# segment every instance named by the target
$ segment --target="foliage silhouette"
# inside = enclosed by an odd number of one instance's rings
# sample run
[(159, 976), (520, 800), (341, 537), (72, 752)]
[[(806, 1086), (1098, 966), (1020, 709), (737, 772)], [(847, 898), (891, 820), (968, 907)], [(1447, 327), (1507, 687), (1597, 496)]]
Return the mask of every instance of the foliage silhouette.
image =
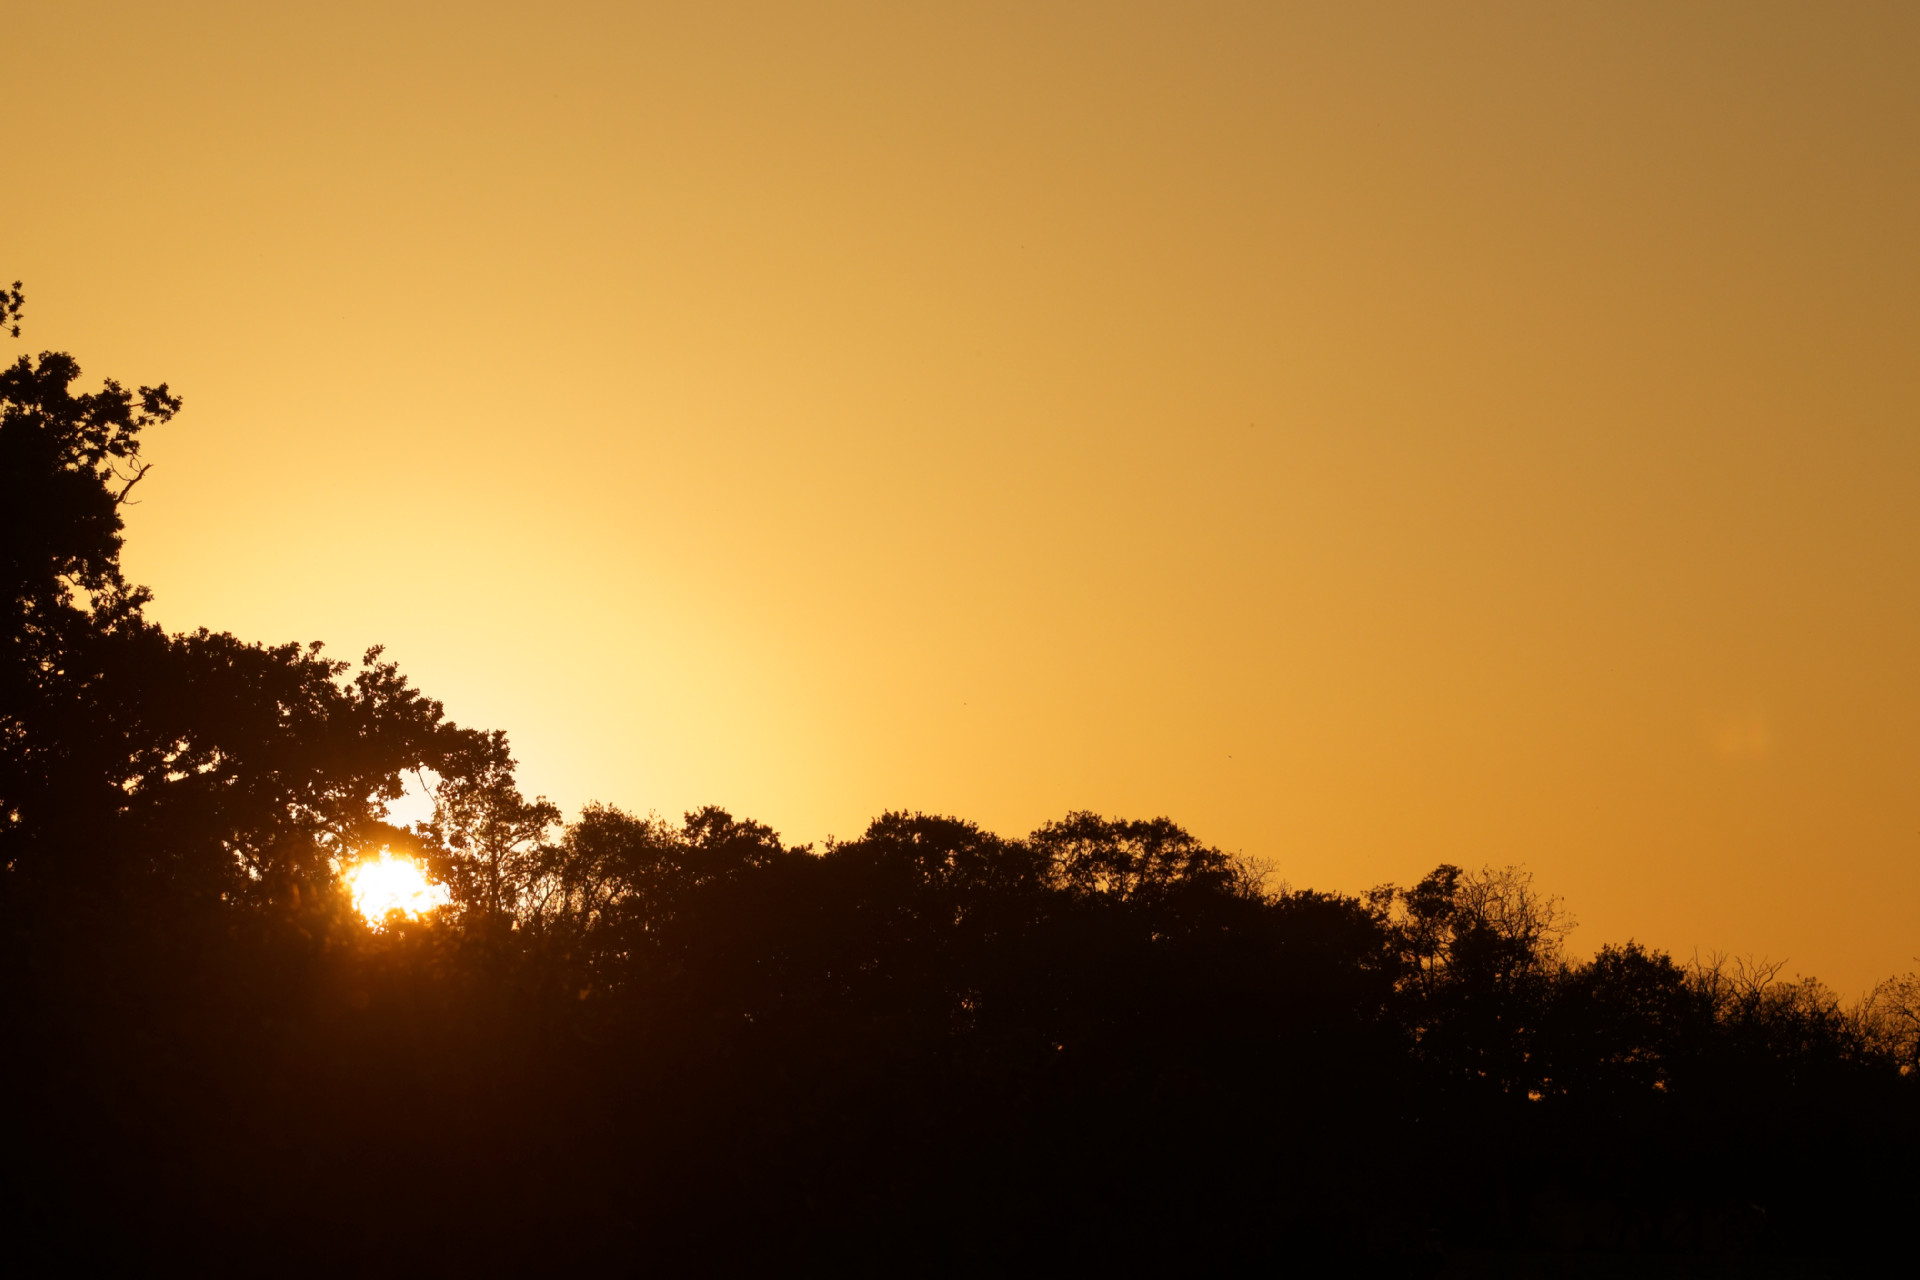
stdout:
[[(11, 1186), (14, 1251), (67, 1267), (180, 1257), (221, 1270), (714, 1270), (806, 1264), (944, 1272), (1015, 1266), (1217, 1269), (1296, 1264), (1461, 1275), (1574, 1252), (1630, 1275), (1653, 1266), (1834, 1266), (1897, 1240), (1920, 1192), (1908, 1155), (1920, 1130), (1920, 978), (1891, 979), (1855, 1008), (1766, 966), (1675, 960), (1631, 942), (1568, 959), (1566, 913), (1520, 870), (1440, 867), (1416, 884), (1353, 897), (1280, 887), (1172, 823), (1073, 813), (1017, 839), (948, 816), (887, 812), (856, 839), (791, 848), (770, 828), (709, 806), (674, 822), (592, 804), (574, 822), (519, 789), (506, 736), (457, 727), (374, 649), (352, 666), (309, 646), (162, 631), (119, 570), (120, 507), (143, 472), (140, 439), (181, 407), (166, 387), (75, 393), (78, 365), (50, 352), (0, 376), (0, 470), (9, 630), (0, 679), (0, 893)], [(448, 909), (372, 928), (352, 910), (340, 873), (383, 846), (418, 856), (454, 894)], [(383, 818), (408, 775), (435, 778), (433, 818), (405, 832)]]

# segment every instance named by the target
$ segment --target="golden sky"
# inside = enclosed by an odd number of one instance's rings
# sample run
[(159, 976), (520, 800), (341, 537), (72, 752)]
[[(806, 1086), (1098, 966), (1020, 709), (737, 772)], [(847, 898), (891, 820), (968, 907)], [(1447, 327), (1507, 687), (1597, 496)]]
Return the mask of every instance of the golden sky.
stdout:
[(91, 375), (172, 382), (188, 410), (153, 439), (126, 560), (168, 624), (388, 651), (460, 721), (511, 732), (529, 790), (671, 814), (714, 801), (805, 841), (853, 834), (888, 807), (953, 812), (1013, 834), (1075, 808), (1176, 819), (1207, 840), (1268, 860), (1292, 884), (1353, 891), (1451, 862), (1525, 862), (1581, 919), (1576, 947), (1611, 940), (1771, 954), (1852, 994), (1920, 952), (1920, 8), (1909, 4), (1122, 5), (55, 4), (2, 1), (7, 179), (0, 186), (0, 273), (27, 281), (26, 343), (74, 351)]

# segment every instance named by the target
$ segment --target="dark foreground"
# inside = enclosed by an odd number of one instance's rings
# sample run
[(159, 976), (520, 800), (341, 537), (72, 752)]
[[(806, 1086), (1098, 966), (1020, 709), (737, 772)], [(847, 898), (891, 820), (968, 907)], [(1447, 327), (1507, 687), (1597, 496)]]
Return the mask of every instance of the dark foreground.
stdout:
[(1434, 1274), (1613, 1274), (1829, 1274), (1898, 1243), (1920, 1215), (1915, 1080), (1865, 1023), (1807, 987), (1746, 980), (1626, 946), (1570, 966), (1489, 923), (1473, 892), (1500, 877), (1437, 876), (1389, 901), (1256, 892), (1229, 876), (1074, 889), (1044, 869), (1090, 853), (1120, 862), (1152, 841), (1122, 825), (1074, 818), (1049, 857), (946, 820), (894, 816), (825, 855), (781, 850), (764, 831), (710, 814), (674, 830), (601, 811), (569, 833), (570, 849), (602, 838), (650, 885), (586, 925), (480, 919), (369, 930), (324, 886), (255, 904), (174, 905), (96, 893), (11, 921), (8, 972), (11, 1239), (56, 1260), (181, 1257), (276, 1269), (685, 1271), (810, 1262), (932, 1273), (1097, 1262), (1131, 1270), (1325, 1263)]

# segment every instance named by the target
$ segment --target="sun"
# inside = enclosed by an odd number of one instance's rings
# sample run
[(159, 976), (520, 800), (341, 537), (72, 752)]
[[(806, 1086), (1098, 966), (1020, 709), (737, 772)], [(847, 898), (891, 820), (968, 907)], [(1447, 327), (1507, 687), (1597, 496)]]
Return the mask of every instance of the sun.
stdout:
[(383, 851), (378, 859), (369, 859), (356, 864), (345, 877), (355, 909), (375, 928), (381, 927), (391, 912), (398, 911), (413, 920), (449, 902), (450, 893), (446, 885), (432, 883), (414, 860)]

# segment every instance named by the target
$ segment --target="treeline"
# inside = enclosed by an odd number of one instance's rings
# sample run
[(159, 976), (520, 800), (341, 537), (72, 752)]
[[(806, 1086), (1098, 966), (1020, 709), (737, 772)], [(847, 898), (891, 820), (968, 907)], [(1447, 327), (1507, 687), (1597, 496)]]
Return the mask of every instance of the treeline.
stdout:
[[(351, 667), (306, 648), (162, 631), (119, 569), (120, 507), (144, 471), (139, 438), (181, 406), (166, 387), (79, 392), (74, 361), (49, 352), (0, 372), (0, 514), (8, 617), (0, 684), (0, 890), (13, 1250), (60, 1264), (183, 1256), (222, 1270), (729, 1271), (758, 1263), (935, 1272), (1099, 1264), (1130, 1270), (1304, 1264), (1473, 1273), (1574, 1251), (1643, 1273), (1655, 1255), (1815, 1274), (1891, 1244), (1920, 1216), (1920, 980), (1894, 979), (1858, 1005), (1751, 963), (1686, 963), (1628, 942), (1569, 960), (1564, 912), (1519, 870), (1440, 868), (1416, 884), (1352, 897), (1287, 888), (1170, 823), (1073, 814), (1016, 840), (950, 817), (887, 813), (856, 839), (811, 849), (713, 807), (672, 822), (595, 805), (573, 822), (519, 790), (505, 736), (455, 726), (375, 651)], [(448, 908), (370, 928), (351, 907), (341, 873), (382, 847), (414, 855), (454, 892)], [(433, 820), (408, 831), (385, 823), (384, 807), (416, 773), (435, 778)]]

